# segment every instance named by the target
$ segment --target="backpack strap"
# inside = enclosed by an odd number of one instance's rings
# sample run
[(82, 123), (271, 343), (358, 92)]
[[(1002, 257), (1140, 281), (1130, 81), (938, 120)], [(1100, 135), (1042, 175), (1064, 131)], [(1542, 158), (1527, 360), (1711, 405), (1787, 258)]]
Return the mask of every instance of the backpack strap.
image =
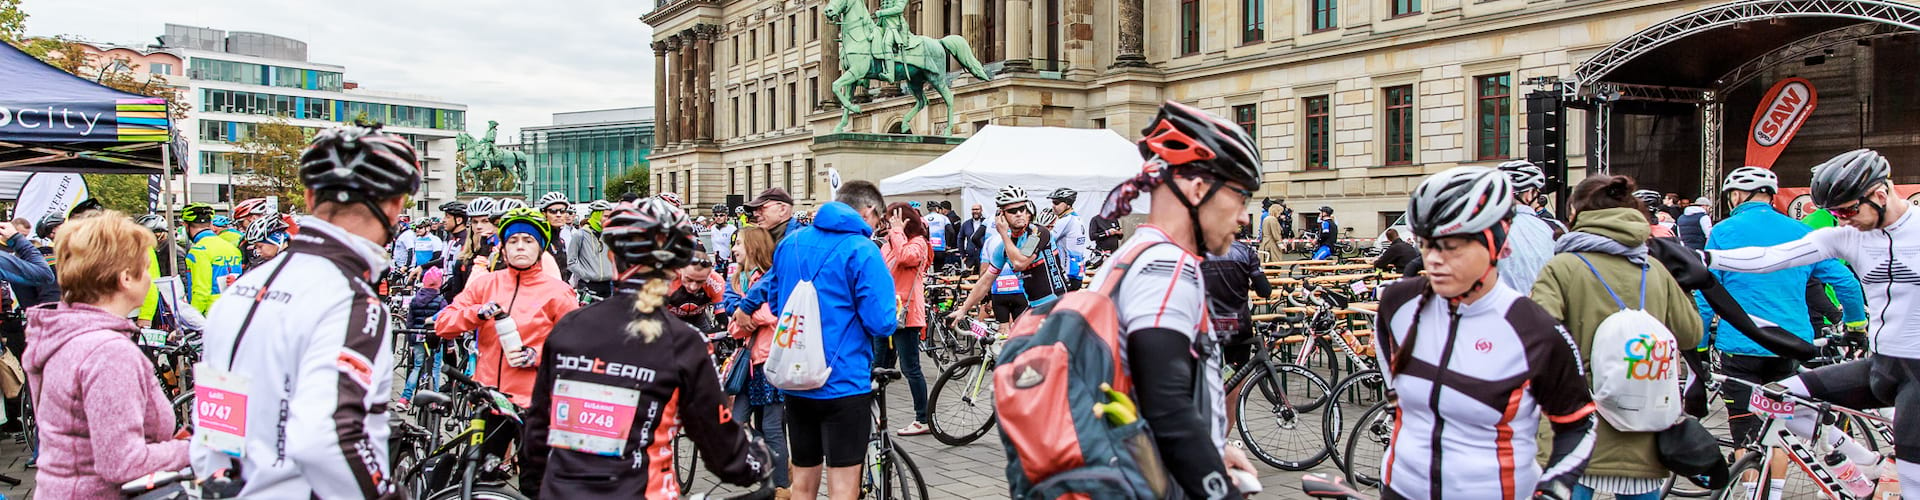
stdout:
[(1111, 270), (1106, 272), (1115, 272), (1119, 273), (1103, 283), (1099, 293), (1108, 296), (1110, 300), (1117, 300), (1121, 282), (1125, 279), (1128, 270), (1137, 258), (1147, 250), (1163, 245), (1172, 244), (1169, 240), (1152, 243), (1138, 246), (1123, 254), (1119, 255), (1110, 264)]
[[(1597, 268), (1583, 255), (1579, 253), (1572, 253), (1585, 264), (1621, 309), (1628, 309), (1623, 300), (1613, 291), (1604, 278), (1597, 272)], [(1642, 271), (1640, 285), (1640, 305), (1639, 310), (1646, 310), (1646, 281), (1649, 265), (1641, 265)]]

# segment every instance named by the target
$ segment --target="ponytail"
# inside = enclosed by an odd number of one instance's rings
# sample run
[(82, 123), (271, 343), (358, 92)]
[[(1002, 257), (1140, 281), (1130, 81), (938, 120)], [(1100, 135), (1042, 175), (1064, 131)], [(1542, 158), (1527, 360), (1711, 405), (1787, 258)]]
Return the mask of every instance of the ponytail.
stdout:
[(670, 285), (665, 279), (655, 278), (646, 280), (634, 293), (634, 317), (626, 326), (625, 331), (628, 335), (640, 338), (644, 344), (655, 340), (663, 333), (664, 325), (654, 314), (664, 306), (666, 297), (670, 292)]

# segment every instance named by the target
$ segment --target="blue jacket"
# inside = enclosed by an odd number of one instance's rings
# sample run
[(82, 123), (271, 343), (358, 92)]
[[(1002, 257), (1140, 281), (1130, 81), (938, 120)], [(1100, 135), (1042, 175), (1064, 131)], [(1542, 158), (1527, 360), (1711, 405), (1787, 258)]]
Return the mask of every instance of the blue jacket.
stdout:
[(409, 323), (407, 328), (416, 329), (427, 329), (427, 322), (435, 317), (440, 311), (446, 307), (447, 303), (438, 289), (430, 288), (422, 288), (417, 290), (408, 308)]
[(24, 235), (17, 234), (6, 242), (10, 254), (0, 253), (0, 279), (12, 287), (22, 308), (58, 301), (61, 293), (57, 285), (56, 277), (43, 256)]
[[(1813, 339), (1805, 293), (1809, 276), (1832, 286), (1843, 307), (1843, 317), (1846, 322), (1865, 321), (1863, 292), (1859, 283), (1850, 270), (1838, 260), (1831, 259), (1816, 264), (1763, 274), (1739, 273), (1714, 270), (1713, 274), (1737, 302), (1751, 315), (1777, 324), (1803, 339)], [(1706, 243), (1706, 249), (1712, 250), (1774, 245), (1797, 240), (1811, 231), (1808, 227), (1774, 210), (1770, 204), (1763, 202), (1747, 202), (1736, 207), (1731, 216), (1716, 224)], [(1774, 356), (1722, 321), (1713, 335), (1715, 346), (1724, 352), (1752, 356)], [(1710, 320), (1715, 316), (1700, 294), (1695, 293), (1696, 304), (1704, 320)]]
[(796, 229), (776, 246), (773, 267), (742, 299), (732, 304), (736, 309), (754, 310), (767, 303), (773, 311), (781, 311), (789, 295), (799, 282), (811, 280), (817, 290), (821, 311), (822, 335), (832, 373), (823, 388), (805, 391), (787, 391), (791, 395), (812, 399), (830, 399), (871, 393), (872, 337), (890, 336), (897, 326), (894, 283), (877, 247), (870, 240), (872, 230), (850, 206), (834, 201), (822, 206), (810, 226)]

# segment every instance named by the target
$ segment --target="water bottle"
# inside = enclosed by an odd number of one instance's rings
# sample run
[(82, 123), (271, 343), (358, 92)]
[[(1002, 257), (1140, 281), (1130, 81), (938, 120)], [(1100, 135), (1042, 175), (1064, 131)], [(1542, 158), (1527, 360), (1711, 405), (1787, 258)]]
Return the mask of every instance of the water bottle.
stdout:
[(1835, 476), (1849, 491), (1856, 498), (1869, 498), (1875, 490), (1875, 484), (1869, 480), (1861, 473), (1856, 465), (1846, 458), (1844, 454), (1836, 451), (1825, 458), (1826, 465), (1833, 471)]
[(517, 330), (517, 325), (512, 318), (508, 317), (503, 314), (494, 323), (497, 339), (502, 349), (503, 354), (518, 352), (524, 348), (521, 336)]

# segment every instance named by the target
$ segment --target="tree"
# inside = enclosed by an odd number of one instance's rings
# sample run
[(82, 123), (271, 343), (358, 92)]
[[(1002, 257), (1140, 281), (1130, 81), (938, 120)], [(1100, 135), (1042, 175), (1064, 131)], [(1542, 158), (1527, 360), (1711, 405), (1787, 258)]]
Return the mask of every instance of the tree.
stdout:
[(278, 195), (282, 207), (305, 207), (304, 186), (300, 183), (298, 158), (308, 143), (309, 130), (291, 124), (284, 118), (276, 117), (267, 122), (256, 125), (251, 133), (235, 144), (240, 151), (227, 153), (237, 174), (245, 176), (236, 187), (236, 198), (243, 199)]
[[(631, 191), (637, 194), (643, 194), (649, 192), (650, 182), (650, 167), (643, 163), (629, 166), (622, 175), (608, 179), (602, 191), (608, 200), (617, 200), (627, 192)], [(626, 183), (630, 181), (634, 184), (629, 188)]]
[(148, 176), (116, 174), (83, 174), (90, 197), (99, 201), (109, 209), (136, 216), (149, 212), (148, 199)]
[(19, 46), (24, 37), (26, 13), (19, 8), (20, 0), (0, 0), (0, 41)]

